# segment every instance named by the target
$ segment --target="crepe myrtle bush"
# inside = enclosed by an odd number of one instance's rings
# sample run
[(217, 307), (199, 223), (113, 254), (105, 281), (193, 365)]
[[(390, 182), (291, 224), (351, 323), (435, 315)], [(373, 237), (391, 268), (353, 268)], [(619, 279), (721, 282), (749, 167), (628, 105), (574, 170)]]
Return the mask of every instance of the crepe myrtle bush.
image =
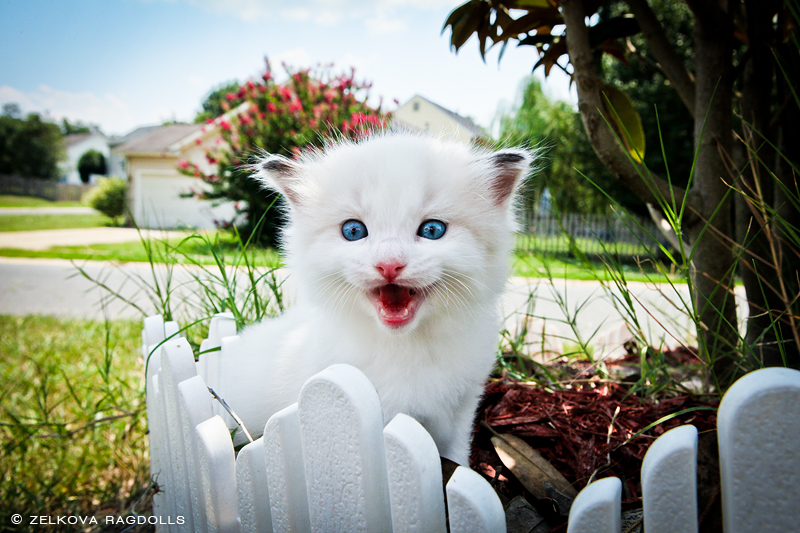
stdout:
[(332, 66), (296, 71), (284, 64), (289, 79), (282, 83), (275, 82), (268, 62), (261, 79), (248, 81), (240, 86), (236, 92), (229, 92), (222, 104), (224, 114), (214, 119), (208, 118), (206, 128), (217, 127), (221, 137), (213, 146), (207, 148), (199, 138), (197, 144), (203, 146), (208, 166), (206, 170), (189, 161), (179, 161), (179, 170), (185, 175), (199, 177), (209, 186), (206, 191), (193, 191), (194, 197), (220, 202), (233, 200), (236, 213), (235, 219), (216, 221), (219, 227), (238, 231), (244, 240), (253, 235), (253, 241), (265, 246), (275, 246), (277, 229), (284, 222), (276, 203), (280, 201), (278, 193), (264, 190), (261, 184), (251, 178), (248, 165), (264, 152), (296, 158), (305, 150), (321, 146), (329, 139), (357, 139), (370, 131), (385, 127), (389, 114), (382, 113), (380, 103), (376, 109), (367, 104), (370, 83), (355, 81), (355, 70), (339, 75), (331, 75)]

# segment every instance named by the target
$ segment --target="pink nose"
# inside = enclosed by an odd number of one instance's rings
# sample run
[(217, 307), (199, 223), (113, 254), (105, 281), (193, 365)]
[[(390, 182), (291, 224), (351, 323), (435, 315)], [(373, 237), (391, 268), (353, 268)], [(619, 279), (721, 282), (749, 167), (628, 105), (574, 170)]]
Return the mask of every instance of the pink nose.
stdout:
[(381, 262), (375, 265), (376, 270), (386, 279), (388, 283), (392, 283), (406, 265), (396, 261), (390, 261), (388, 262)]

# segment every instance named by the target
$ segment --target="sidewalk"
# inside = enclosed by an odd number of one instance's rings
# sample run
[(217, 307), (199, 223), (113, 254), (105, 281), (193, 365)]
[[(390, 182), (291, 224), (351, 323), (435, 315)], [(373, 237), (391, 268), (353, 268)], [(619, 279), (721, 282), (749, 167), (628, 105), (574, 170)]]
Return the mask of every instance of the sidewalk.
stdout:
[[(121, 243), (141, 240), (139, 232), (134, 228), (95, 227), (97, 228), (63, 229), (10, 232), (0, 232), (0, 248), (5, 248), (31, 250), (45, 250), (54, 246), (79, 246), (83, 245)], [(178, 238), (185, 236), (185, 232), (158, 230), (141, 230), (141, 235), (149, 239)]]

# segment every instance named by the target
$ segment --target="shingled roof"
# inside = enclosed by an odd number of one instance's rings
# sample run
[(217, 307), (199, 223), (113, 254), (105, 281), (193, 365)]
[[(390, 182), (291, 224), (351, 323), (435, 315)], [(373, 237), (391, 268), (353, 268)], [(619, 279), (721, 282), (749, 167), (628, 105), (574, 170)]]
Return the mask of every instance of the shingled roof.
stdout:
[(158, 128), (149, 133), (124, 143), (115, 149), (122, 153), (174, 153), (180, 142), (197, 133), (203, 128), (203, 124), (169, 124)]

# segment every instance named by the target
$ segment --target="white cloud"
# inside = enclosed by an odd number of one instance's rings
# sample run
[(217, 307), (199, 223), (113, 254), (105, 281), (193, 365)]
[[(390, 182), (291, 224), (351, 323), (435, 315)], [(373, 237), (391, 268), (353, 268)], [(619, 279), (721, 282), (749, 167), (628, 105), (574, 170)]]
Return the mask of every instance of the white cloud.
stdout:
[(119, 97), (110, 93), (100, 95), (90, 92), (76, 92), (61, 91), (41, 84), (38, 89), (32, 92), (24, 92), (9, 86), (0, 86), (0, 103), (15, 102), (19, 104), (24, 113), (36, 112), (57, 121), (65, 119), (99, 125), (103, 131), (117, 133), (127, 131), (137, 124), (127, 104)]
[[(410, 8), (428, 11), (441, 9), (448, 6), (457, 7), (458, 3), (451, 0), (299, 0), (286, 7), (287, 2), (279, 0), (160, 0), (170, 2), (181, 1), (208, 11), (219, 13), (231, 13), (246, 21), (257, 21), (269, 19), (277, 15), (286, 20), (302, 22), (312, 20), (317, 24), (325, 26), (337, 25), (345, 18), (363, 18), (367, 20), (377, 20), (378, 27), (385, 31), (397, 31), (405, 28), (405, 23), (399, 20), (384, 21), (380, 18), (386, 9)], [(393, 24), (387, 26), (388, 21)]]
[(304, 22), (312, 18), (313, 13), (310, 9), (304, 8), (291, 8), (289, 9), (285, 9), (281, 11), (281, 15), (284, 19), (292, 21)]
[(291, 49), (282, 51), (269, 57), (273, 70), (280, 69), (282, 63), (286, 63), (289, 67), (298, 68), (310, 67), (312, 61), (310, 53), (302, 47), (298, 47)]
[(404, 32), (407, 28), (406, 23), (400, 18), (390, 18), (385, 12), (381, 11), (374, 16), (367, 18), (364, 22), (369, 34), (374, 35), (383, 35)]

